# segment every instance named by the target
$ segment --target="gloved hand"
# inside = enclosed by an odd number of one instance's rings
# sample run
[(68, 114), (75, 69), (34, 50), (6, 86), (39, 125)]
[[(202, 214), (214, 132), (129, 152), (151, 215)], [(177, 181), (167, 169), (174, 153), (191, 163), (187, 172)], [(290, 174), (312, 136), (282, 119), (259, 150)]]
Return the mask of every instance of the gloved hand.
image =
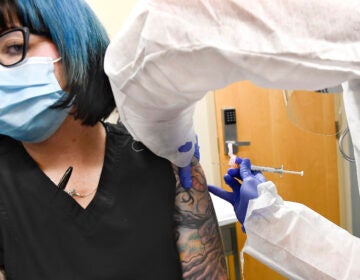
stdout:
[[(179, 172), (180, 184), (186, 189), (190, 189), (192, 186), (192, 180), (191, 167), (191, 163), (190, 163), (186, 166), (181, 168), (180, 166), (179, 168)], [(196, 141), (194, 149), (194, 157), (196, 157), (199, 161), (200, 159), (200, 154), (199, 152), (198, 139), (196, 135)], [(190, 150), (192, 145), (189, 141), (190, 145), (186, 144), (180, 147), (179, 146), (179, 151), (182, 152), (186, 152)]]
[[(233, 168), (229, 169), (227, 174), (224, 177), (225, 182), (232, 188), (233, 192), (229, 192), (217, 187), (209, 185), (208, 188), (210, 192), (219, 197), (227, 201), (233, 205), (238, 221), (243, 225), (246, 215), (249, 200), (258, 197), (257, 186), (261, 183), (265, 182), (266, 178), (260, 172), (256, 171), (256, 172), (251, 171), (251, 164), (249, 159), (245, 159), (237, 158), (236, 163), (240, 165), (240, 168)], [(243, 232), (245, 232), (244, 226), (242, 226)], [(241, 180), (242, 184), (238, 181)]]

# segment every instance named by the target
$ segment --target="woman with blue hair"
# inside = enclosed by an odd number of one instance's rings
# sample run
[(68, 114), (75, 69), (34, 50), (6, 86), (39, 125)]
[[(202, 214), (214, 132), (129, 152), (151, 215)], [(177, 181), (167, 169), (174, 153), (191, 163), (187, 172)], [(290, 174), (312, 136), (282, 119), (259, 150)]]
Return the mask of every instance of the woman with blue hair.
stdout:
[(87, 4), (81, 0), (3, 0), (0, 5), (0, 220), (0, 271), (10, 279), (226, 279), (226, 271), (219, 231), (203, 173), (196, 157), (192, 161), (193, 188), (186, 190), (179, 184), (177, 169), (166, 159), (156, 156), (141, 143), (134, 140), (121, 124), (111, 124), (103, 122), (114, 109), (115, 104), (109, 81), (103, 70), (103, 62), (105, 51), (109, 43), (106, 33)]

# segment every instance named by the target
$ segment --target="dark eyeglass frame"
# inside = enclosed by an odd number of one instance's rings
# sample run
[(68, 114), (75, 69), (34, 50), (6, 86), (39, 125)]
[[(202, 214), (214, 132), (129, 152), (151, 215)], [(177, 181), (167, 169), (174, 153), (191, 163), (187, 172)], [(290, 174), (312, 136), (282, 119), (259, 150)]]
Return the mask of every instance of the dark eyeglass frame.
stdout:
[(16, 65), (22, 62), (26, 57), (27, 52), (28, 48), (29, 36), (30, 32), (28, 27), (17, 27), (6, 30), (5, 32), (4, 32), (0, 34), (0, 38), (10, 33), (14, 32), (19, 31), (23, 34), (24, 42), (23, 50), (21, 59), (18, 61), (12, 64), (8, 65), (4, 65), (4, 64), (0, 62), (1, 65), (5, 67), (11, 67)]

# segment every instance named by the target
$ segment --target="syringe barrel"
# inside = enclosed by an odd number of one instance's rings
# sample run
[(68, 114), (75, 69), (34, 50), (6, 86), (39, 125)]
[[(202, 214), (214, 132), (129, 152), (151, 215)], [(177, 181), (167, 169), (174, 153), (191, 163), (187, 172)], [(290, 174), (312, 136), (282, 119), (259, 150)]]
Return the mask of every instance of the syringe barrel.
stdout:
[(251, 170), (254, 171), (266, 172), (277, 173), (282, 173), (282, 170), (279, 168), (275, 168), (263, 166), (251, 165)]

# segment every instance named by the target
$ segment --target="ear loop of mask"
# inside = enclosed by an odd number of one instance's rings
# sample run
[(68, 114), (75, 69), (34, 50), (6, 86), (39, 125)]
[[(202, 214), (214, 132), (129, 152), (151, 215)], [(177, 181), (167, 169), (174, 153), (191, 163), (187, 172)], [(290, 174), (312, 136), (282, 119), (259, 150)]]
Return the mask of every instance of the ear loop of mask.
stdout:
[(58, 57), (60, 58), (57, 58), (51, 61), (54, 63), (56, 63), (60, 61), (61, 59), (62, 61), (62, 57)]

